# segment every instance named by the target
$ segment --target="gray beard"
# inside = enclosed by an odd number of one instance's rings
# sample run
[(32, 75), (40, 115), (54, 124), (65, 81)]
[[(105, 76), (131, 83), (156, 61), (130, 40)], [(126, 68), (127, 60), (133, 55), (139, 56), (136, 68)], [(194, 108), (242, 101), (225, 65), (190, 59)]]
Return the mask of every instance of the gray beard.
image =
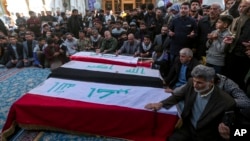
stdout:
[(208, 89), (209, 91), (209, 85), (207, 83), (207, 85), (204, 89), (200, 90), (198, 90), (195, 88), (194, 87), (195, 92), (200, 93), (200, 94), (207, 91)]

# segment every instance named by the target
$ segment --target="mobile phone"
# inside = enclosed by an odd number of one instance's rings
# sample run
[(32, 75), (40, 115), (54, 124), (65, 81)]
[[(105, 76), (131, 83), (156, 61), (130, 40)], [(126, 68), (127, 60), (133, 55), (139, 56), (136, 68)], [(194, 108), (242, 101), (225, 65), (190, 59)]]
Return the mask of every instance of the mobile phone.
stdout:
[(223, 123), (228, 126), (234, 125), (233, 124), (235, 119), (235, 115), (234, 111), (229, 111), (225, 112), (223, 119)]

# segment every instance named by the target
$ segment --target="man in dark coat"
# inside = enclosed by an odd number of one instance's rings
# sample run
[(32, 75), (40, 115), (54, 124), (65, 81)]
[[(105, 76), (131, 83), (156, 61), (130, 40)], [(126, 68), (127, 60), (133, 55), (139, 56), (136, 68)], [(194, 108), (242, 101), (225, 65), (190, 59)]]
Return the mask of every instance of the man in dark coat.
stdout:
[(78, 37), (78, 32), (83, 29), (83, 25), (82, 18), (79, 14), (78, 16), (78, 11), (77, 9), (73, 9), (72, 11), (72, 15), (71, 16), (68, 20), (67, 26), (68, 28), (68, 30), (71, 34), (72, 32), (77, 39)]
[(219, 124), (221, 123), (225, 112), (235, 109), (235, 102), (233, 98), (228, 94), (219, 89), (214, 83), (215, 69), (202, 65), (198, 65), (193, 69), (192, 74), (192, 79), (179, 91), (175, 93), (166, 99), (158, 103), (150, 103), (145, 106), (146, 109), (157, 110), (163, 107), (168, 109), (180, 101), (184, 100), (184, 108), (181, 114), (181, 118), (183, 119), (183, 125), (178, 129), (169, 137), (169, 141), (218, 141), (222, 139), (219, 133), (218, 128)]

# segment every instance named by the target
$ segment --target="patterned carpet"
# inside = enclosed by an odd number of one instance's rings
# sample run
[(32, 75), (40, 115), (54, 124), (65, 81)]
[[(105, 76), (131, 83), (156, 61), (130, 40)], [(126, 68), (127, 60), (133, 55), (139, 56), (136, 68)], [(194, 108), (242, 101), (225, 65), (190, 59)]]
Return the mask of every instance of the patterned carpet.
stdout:
[[(11, 69), (0, 68), (0, 130), (2, 130), (10, 108), (13, 103), (25, 93), (27, 92), (41, 83), (47, 78), (50, 73), (50, 69), (31, 68), (33, 67), (29, 68), (27, 68), (19, 69), (15, 68)], [(121, 139), (111, 138), (109, 138), (91, 135), (82, 136), (72, 135), (61, 133), (51, 132), (35, 131), (31, 131), (21, 130), (10, 140), (13, 141), (31, 141), (35, 140), (42, 141), (125, 141)], [(0, 139), (1, 141), (1, 136)]]

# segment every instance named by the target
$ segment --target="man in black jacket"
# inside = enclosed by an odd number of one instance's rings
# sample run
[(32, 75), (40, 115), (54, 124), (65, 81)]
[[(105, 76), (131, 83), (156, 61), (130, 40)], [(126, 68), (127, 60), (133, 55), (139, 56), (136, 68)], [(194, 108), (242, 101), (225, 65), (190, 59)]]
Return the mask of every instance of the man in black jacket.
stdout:
[(17, 44), (17, 40), (15, 36), (11, 36), (9, 37), (10, 43), (8, 47), (8, 50), (10, 59), (8, 63), (6, 65), (7, 68), (10, 68), (15, 67), (20, 68), (24, 66), (23, 57), (23, 48), (22, 44), (18, 43)]
[(172, 92), (172, 89), (179, 87), (186, 83), (187, 83), (188, 79), (191, 78), (191, 72), (195, 66), (196, 66), (200, 63), (194, 58), (193, 57), (193, 53), (191, 49), (187, 48), (184, 48), (180, 50), (179, 54), (179, 58), (176, 59), (172, 67), (171, 68), (169, 73), (165, 79), (165, 82), (167, 87), (166, 91), (168, 92)]

